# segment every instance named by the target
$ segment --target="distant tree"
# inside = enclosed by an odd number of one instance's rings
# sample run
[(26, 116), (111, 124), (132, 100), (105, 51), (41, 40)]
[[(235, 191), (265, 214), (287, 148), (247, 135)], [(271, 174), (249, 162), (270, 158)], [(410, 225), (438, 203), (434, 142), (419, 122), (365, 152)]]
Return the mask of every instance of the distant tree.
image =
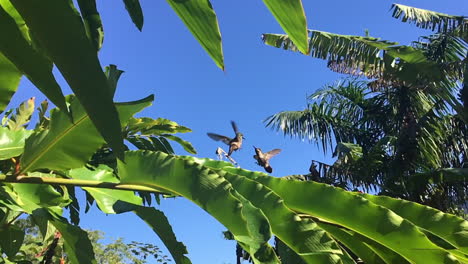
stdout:
[[(356, 77), (330, 85), (310, 95), (306, 110), (281, 112), (266, 118), (266, 126), (282, 131), (286, 135), (317, 142), (325, 153), (330, 149), (337, 160), (332, 164), (315, 162), (318, 166), (312, 169), (316, 176), (313, 180), (330, 183), (351, 189), (357, 188), (418, 202), (449, 212), (463, 214), (467, 208), (466, 200), (468, 196), (468, 104), (467, 89), (463, 82), (467, 80), (468, 21), (466, 17), (449, 15), (401, 5), (393, 5), (393, 17), (414, 23), (419, 27), (431, 29), (437, 32), (432, 35), (422, 37), (410, 46), (399, 45), (395, 42), (385, 41), (367, 36), (347, 36), (312, 30), (310, 41), (311, 55), (317, 58), (326, 59), (331, 70), (352, 75)], [(265, 34), (264, 39), (267, 44), (291, 50), (296, 50), (285, 35)]]
[[(87, 230), (88, 236), (93, 246), (95, 256), (97, 264), (141, 264), (157, 262), (163, 264), (167, 264), (172, 263), (168, 256), (164, 254), (158, 246), (150, 243), (144, 243), (133, 241), (129, 243), (125, 242), (123, 238), (113, 239), (105, 236), (104, 232), (95, 230)], [(64, 244), (59, 232), (56, 232), (52, 235), (43, 239), (40, 233), (38, 226), (33, 223), (30, 217), (23, 219), (18, 219), (15, 223), (25, 231), (25, 235), (23, 243), (14, 262), (35, 264), (44, 263), (55, 263), (59, 264), (70, 263), (63, 249)], [(104, 244), (103, 240), (109, 241)], [(5, 263), (10, 263), (7, 259)]]

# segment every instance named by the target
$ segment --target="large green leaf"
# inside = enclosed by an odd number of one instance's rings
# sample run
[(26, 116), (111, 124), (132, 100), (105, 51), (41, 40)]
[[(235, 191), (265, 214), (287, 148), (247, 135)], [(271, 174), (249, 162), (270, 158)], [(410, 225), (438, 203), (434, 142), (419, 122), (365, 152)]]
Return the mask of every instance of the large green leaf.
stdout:
[(161, 152), (137, 151), (127, 151), (125, 157), (125, 163), (118, 161), (118, 168), (119, 175), (123, 184), (137, 184), (155, 188), (156, 190), (160, 188), (167, 189), (172, 193), (183, 196), (200, 206), (228, 228), (233, 234), (235, 238), (258, 263), (275, 263), (279, 262), (268, 242), (271, 235), (269, 223), (262, 212), (231, 187), (230, 183), (209, 169), (198, 164), (175, 156), (165, 154)]
[(123, 158), (123, 153), (125, 148), (120, 130), (120, 123), (118, 114), (113, 102), (112, 96), (109, 90), (107, 79), (102, 69), (97, 56), (96, 50), (86, 34), (85, 28), (78, 12), (74, 9), (72, 1), (57, 0), (41, 1), (31, 1), (11, 0), (13, 4), (24, 19), (27, 25), (34, 33), (42, 47), (60, 71), (81, 103), (99, 132), (110, 146), (118, 158)]
[(419, 263), (457, 263), (456, 258), (447, 251), (437, 246), (430, 241), (419, 228), (387, 208), (377, 205), (366, 199), (355, 194), (328, 185), (312, 182), (293, 181), (268, 176), (262, 173), (254, 172), (232, 167), (216, 161), (204, 164), (216, 170), (221, 170), (245, 177), (264, 185), (280, 196), (284, 201), (286, 206), (294, 211), (304, 213), (331, 223), (339, 225), (371, 240), (376, 243), (376, 250), (380, 250), (381, 247), (391, 250), (410, 262)]
[(139, 0), (123, 0), (127, 11), (136, 27), (141, 31), (142, 29), (144, 20), (143, 13)]
[[(10, 193), (11, 197), (15, 200), (16, 204), (20, 206), (25, 212), (30, 213), (39, 208), (56, 208), (65, 206), (69, 204), (71, 200), (63, 196), (56, 190), (50, 185), (44, 184), (37, 184), (15, 183), (10, 184), (12, 191)], [(43, 176), (44, 174), (35, 173), (31, 176)], [(52, 174), (48, 174), (45, 176), (53, 176)]]
[(379, 206), (359, 196), (335, 187), (313, 182), (290, 181), (272, 177), (262, 176), (258, 174), (240, 169), (229, 169), (229, 171), (248, 177), (270, 188), (284, 199), (285, 205), (296, 211), (306, 213), (340, 225), (364, 236), (378, 243), (399, 254), (410, 262), (419, 263), (457, 263), (456, 258), (448, 252), (436, 246), (413, 224), (385, 207)]
[(318, 222), (319, 226), (325, 230), (330, 234), (336, 238), (353, 252), (355, 252), (359, 257), (363, 259), (367, 259), (367, 263), (402, 263), (400, 264), (410, 263), (409, 261), (397, 253), (374, 241), (357, 233), (335, 225), (330, 223)]
[(18, 156), (23, 153), (26, 138), (33, 132), (30, 130), (26, 130), (12, 131), (5, 127), (0, 127), (0, 160), (3, 160)]
[[(0, 51), (8, 60), (15, 65), (16, 68), (27, 76), (36, 87), (42, 92), (55, 104), (60, 108), (65, 111), (67, 110), (64, 97), (60, 87), (56, 81), (52, 73), (52, 64), (41, 54), (35, 50), (24, 36), (24, 35), (18, 27), (17, 23), (6, 11), (0, 4), (0, 30), (2, 33), (3, 37), (0, 42)], [(5, 64), (4, 59), (1, 59), (2, 64)], [(11, 75), (13, 69), (9, 69)], [(8, 72), (2, 74), (7, 74)]]
[(381, 256), (375, 253), (370, 246), (359, 239), (353, 236), (354, 233), (331, 224), (318, 223), (319, 226), (326, 231), (355, 254), (365, 262), (363, 263), (370, 263), (381, 264), (385, 263)]
[(334, 240), (311, 219), (302, 219), (286, 206), (280, 197), (268, 188), (253, 181), (230, 173), (220, 174), (225, 177), (233, 186), (235, 190), (245, 197), (264, 212), (270, 223), (273, 232), (279, 239), (285, 243), (308, 263), (342, 263), (342, 258), (346, 258), (339, 246)]
[(81, 264), (86, 263), (93, 264), (97, 263), (94, 254), (93, 247), (90, 241), (86, 232), (77, 226), (69, 224), (66, 219), (52, 211), (44, 209), (38, 209), (33, 212), (33, 217), (38, 218), (49, 221), (60, 233), (64, 240), (64, 249), (68, 259), (71, 263), (76, 264)]
[(221, 39), (221, 35), (216, 15), (209, 0), (166, 0), (170, 5), (187, 27), (215, 62), (217, 66), (224, 70), (224, 60)]
[[(50, 125), (50, 129), (37, 132), (32, 135), (26, 140), (25, 153), (21, 159), (21, 168), (22, 172), (31, 171), (42, 168), (47, 168), (53, 170), (66, 170), (81, 167), (91, 158), (91, 155), (105, 143), (101, 136), (91, 122), (88, 116), (77, 100), (71, 97), (70, 108), (73, 115), (73, 124), (65, 114), (54, 109), (51, 114)], [(116, 105), (119, 112), (124, 126), (129, 118), (151, 104), (153, 100), (153, 95), (141, 100), (127, 103), (117, 103)]]
[(0, 113), (4, 111), (11, 99), (11, 98), (17, 89), (22, 75), (20, 71), (0, 52)]
[(89, 38), (92, 42), (96, 50), (99, 51), (102, 46), (104, 35), (103, 27), (101, 19), (98, 11), (96, 5), (96, 0), (78, 0), (78, 4), (82, 15), (86, 32)]
[(376, 196), (365, 194), (359, 194), (373, 203), (386, 207), (404, 218), (410, 221), (417, 226), (424, 229), (449, 243), (460, 251), (468, 256), (468, 221), (462, 219), (450, 214), (445, 214), (437, 210), (430, 207), (407, 201), (384, 196)]
[[(90, 193), (95, 200), (96, 200), (97, 204), (102, 211), (107, 214), (115, 214), (114, 205), (119, 201), (121, 201), (133, 204), (140, 205), (142, 204), (142, 199), (135, 195), (133, 191), (117, 190), (112, 190), (108, 189), (98, 188), (83, 187), (86, 191)], [(89, 180), (118, 183), (119, 181), (117, 177), (114, 174), (113, 170), (108, 167), (104, 165), (98, 167), (91, 170), (87, 168), (82, 168), (74, 169), (70, 170), (67, 174), (74, 179)]]
[(305, 15), (301, 0), (262, 0), (269, 9), (281, 26), (304, 55), (309, 53), (308, 37), (306, 16)]
[(23, 230), (20, 228), (14, 225), (5, 225), (1, 227), (0, 228), (0, 251), (1, 251), (6, 254), (9, 258), (13, 258), (19, 250), (20, 249), (24, 239), (25, 234)]
[[(281, 197), (267, 187), (247, 178), (223, 171), (217, 172), (232, 184), (233, 188), (265, 213), (270, 223), (273, 233), (282, 241), (308, 263), (339, 263), (346, 258), (339, 246), (334, 240), (311, 219), (302, 219), (294, 212), (285, 205)], [(212, 168), (224, 168), (222, 167), (234, 168), (232, 163), (215, 161), (210, 159), (205, 159), (195, 158), (188, 156), (179, 156), (188, 160), (192, 160), (204, 166)]]

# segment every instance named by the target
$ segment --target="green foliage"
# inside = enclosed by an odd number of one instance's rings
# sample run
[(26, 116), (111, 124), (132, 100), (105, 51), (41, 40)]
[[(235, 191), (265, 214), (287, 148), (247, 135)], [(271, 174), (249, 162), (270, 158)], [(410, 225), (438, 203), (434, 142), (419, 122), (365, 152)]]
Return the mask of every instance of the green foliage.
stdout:
[[(112, 100), (115, 89), (106, 79), (99, 62), (97, 54), (103, 44), (104, 35), (103, 26), (95, 0), (77, 0), (80, 12), (76, 10), (74, 1), (28, 2), (13, 0), (0, 0), (0, 21), (3, 37), (0, 43), (0, 99), (0, 111), (4, 110), (9, 100), (17, 89), (21, 75), (26, 75), (36, 87), (63, 111), (69, 114), (61, 88), (57, 83), (52, 72), (53, 64), (57, 67), (75, 94), (96, 128), (113, 150), (116, 156), (122, 158), (124, 149), (123, 140), (119, 132), (119, 116)], [(186, 0), (182, 1), (168, 0), (169, 4), (202, 46), (212, 58), (218, 67), (224, 69), (224, 59), (220, 32), (216, 15), (209, 0)], [(276, 0), (264, 0), (264, 2), (286, 32), (290, 34), (303, 53), (308, 53), (307, 43), (306, 20), (301, 0), (280, 1)], [(143, 26), (144, 16), (139, 0), (124, 0), (125, 7), (136, 27), (141, 31)], [(181, 143), (188, 149), (187, 144)]]
[(78, 3), (80, 10), (81, 15), (83, 19), (84, 24), (88, 38), (92, 41), (92, 43), (98, 52), (102, 46), (104, 38), (104, 34), (102, 22), (96, 6), (96, 0), (79, 0)]
[[(254, 263), (277, 263), (289, 261), (296, 263), (355, 263), (362, 259), (371, 263), (458, 263), (467, 261), (468, 225), (465, 220), (413, 202), (350, 192), (321, 183), (301, 181), (297, 175), (278, 178), (238, 168), (229, 163), (176, 155), (169, 141), (178, 143), (189, 153), (197, 153), (192, 145), (175, 134), (190, 132), (188, 128), (163, 118), (133, 117), (153, 102), (152, 96), (134, 102), (114, 103), (113, 98), (122, 71), (112, 64), (103, 72), (96, 53), (102, 45), (103, 27), (95, 0), (79, 0), (80, 14), (72, 1), (25, 2), (18, 0), (0, 0), (0, 23), (4, 37), (0, 42), (0, 66), (7, 70), (0, 76), (0, 91), (8, 98), (16, 89), (21, 71), (57, 106), (47, 115), (47, 102), (40, 104), (38, 123), (33, 131), (26, 128), (34, 108), (33, 98), (20, 106), (17, 112), (7, 112), (0, 128), (2, 139), (0, 146), (0, 257), (8, 261), (28, 261), (26, 257), (35, 254), (42, 257), (42, 262), (64, 261), (72, 263), (119, 263), (127, 260), (133, 263), (145, 263), (146, 256), (160, 257), (160, 251), (151, 245), (118, 241), (103, 249), (86, 232), (63, 217), (63, 208), (70, 208), (70, 221), (78, 225), (80, 210), (75, 188), (82, 188), (86, 194), (87, 209), (95, 202), (103, 213), (134, 213), (150, 226), (167, 247), (176, 263), (190, 263), (185, 246), (179, 241), (163, 212), (142, 204), (151, 202), (151, 194), (188, 198), (223, 224)], [(436, 179), (431, 172), (464, 175), (462, 170), (450, 171), (450, 165), (460, 165), (466, 146), (463, 118), (449, 111), (459, 105), (453, 95), (454, 85), (464, 76), (459, 69), (466, 49), (458, 34), (460, 29), (451, 28), (453, 38), (432, 36), (411, 46), (398, 46), (394, 43), (368, 37), (347, 36), (315, 31), (307, 42), (306, 20), (300, 0), (263, 0), (290, 37), (277, 35), (264, 35), (266, 43), (304, 53), (327, 60), (333, 70), (377, 78), (371, 83), (325, 90), (313, 95), (324, 100), (301, 113), (272, 118), (272, 123), (291, 133), (321, 139), (323, 148), (336, 143), (334, 172), (346, 178), (340, 182), (373, 185), (372, 178), (359, 179), (354, 175), (364, 172), (366, 177), (385, 167), (398, 176), (418, 173), (432, 188)], [(215, 12), (208, 0), (167, 0), (171, 6), (219, 67), (224, 69), (221, 37)], [(23, 244), (25, 234), (17, 219), (23, 214), (29, 214), (43, 237), (38, 243)], [(123, 0), (134, 24), (141, 30), (143, 25), (143, 14), (139, 1)], [(415, 183), (397, 185), (395, 179), (380, 176), (384, 192), (398, 191), (397, 187), (404, 186), (408, 198), (415, 194), (410, 187), (421, 187)], [(76, 95), (68, 96), (66, 101), (51, 72), (54, 63), (60, 71)], [(424, 15), (421, 11), (405, 9), (406, 19)], [(441, 43), (450, 43), (446, 53), (438, 52)], [(274, 234), (277, 253), (269, 242)], [(429, 188), (416, 194), (426, 198)], [(449, 149), (448, 154), (440, 150), (441, 145)], [(0, 104), (1, 111), (7, 105), (6, 101)], [(168, 262), (164, 255), (157, 261)], [(432, 21), (439, 22), (431, 12)]]
[[(24, 24), (23, 18), (19, 15), (15, 16), (16, 20), (7, 13), (3, 6), (12, 6), (3, 1), (0, 7), (0, 23), (2, 26), (2, 34), (9, 37), (4, 37), (0, 43), (0, 53), (13, 64), (21, 73), (26, 75), (37, 88), (47, 96), (50, 100), (64, 111), (67, 111), (65, 100), (60, 87), (56, 81), (52, 73), (52, 63), (39, 51), (33, 47), (33, 43), (25, 37), (23, 32), (18, 28), (18, 24)], [(6, 77), (12, 78), (18, 75), (10, 70), (10, 74)], [(13, 91), (13, 86), (10, 86), (10, 91)]]
[[(338, 159), (331, 165), (319, 163), (318, 173), (320, 177), (314, 179), (350, 188), (362, 188), (383, 194), (419, 202), (450, 212), (463, 212), (468, 188), (462, 171), (458, 170), (465, 166), (467, 149), (466, 140), (467, 131), (466, 116), (468, 109), (466, 87), (460, 85), (466, 78), (468, 44), (465, 37), (467, 18), (454, 16), (395, 4), (393, 16), (405, 22), (414, 22), (417, 26), (434, 30), (436, 34), (420, 38), (409, 47), (369, 37), (349, 36), (313, 31), (310, 40), (312, 57), (328, 60), (328, 65), (333, 71), (372, 78), (371, 82), (352, 79), (331, 85), (311, 95), (306, 109), (302, 111), (285, 111), (268, 117), (265, 121), (266, 125), (287, 135), (317, 142), (324, 151), (334, 150), (333, 156)], [(297, 51), (287, 35), (264, 34), (264, 42), (275, 47)]]
[[(127, 243), (122, 238), (112, 239), (105, 237), (101, 231), (91, 231), (87, 230), (86, 232), (93, 247), (95, 254), (96, 262), (102, 264), (131, 264), (140, 264), (149, 263), (153, 259), (160, 263), (171, 263), (171, 261), (161, 250), (158, 246), (148, 243), (144, 243), (133, 241)], [(49, 254), (50, 263), (60, 263), (61, 260), (65, 263), (70, 263), (70, 261), (64, 253), (64, 240), (59, 234), (53, 226), (49, 225), (48, 230), (44, 235), (40, 234), (39, 229), (31, 216), (30, 218), (19, 219), (15, 222), (21, 230), (25, 230), (24, 242), (14, 259), (19, 263), (25, 262), (35, 264), (43, 262), (47, 254)], [(109, 242), (102, 242), (104, 239)]]
[(393, 4), (391, 9), (393, 10), (392, 17), (399, 19), (403, 22), (413, 23), (418, 27), (444, 33), (451, 32), (456, 32), (460, 35), (468, 36), (468, 19), (464, 16), (455, 16), (446, 14), (423, 9), (408, 6), (399, 4)]
[[(96, 201), (101, 211), (107, 214), (112, 214), (116, 213), (114, 207), (114, 206), (118, 201), (125, 202), (138, 205), (142, 205), (142, 199), (134, 194), (132, 191), (116, 190), (108, 190), (97, 188), (92, 188), (84, 187), (83, 189), (87, 191)], [(67, 173), (71, 178), (85, 180), (95, 180), (105, 182), (117, 183), (120, 181), (113, 172), (113, 170), (104, 165), (98, 166), (100, 167), (90, 169), (82, 167), (83, 168), (73, 169)]]
[[(151, 207), (142, 207), (142, 198), (135, 195), (134, 191), (152, 192), (185, 197), (201, 207), (226, 226), (237, 242), (250, 256), (255, 263), (280, 263), (280, 259), (299, 258), (305, 263), (354, 263), (357, 257), (378, 263), (404, 263), (419, 262), (432, 263), (464, 261), (468, 239), (466, 235), (466, 221), (428, 207), (390, 198), (352, 193), (320, 183), (299, 181), (293, 177), (277, 178), (237, 168), (230, 163), (169, 154), (142, 146), (142, 150), (126, 152), (125, 163), (116, 159), (112, 151), (105, 147), (103, 139), (84, 155), (75, 157), (76, 163), (63, 163), (60, 167), (38, 166), (17, 178), (6, 175), (1, 176), (0, 199), (1, 212), (26, 213), (32, 215), (44, 238), (42, 245), (49, 245), (42, 255), (44, 259), (65, 254), (71, 263), (93, 263), (100, 259), (95, 255), (99, 248), (94, 248), (87, 234), (77, 226), (72, 225), (62, 216), (62, 208), (72, 205), (76, 199), (74, 190), (59, 185), (81, 186), (104, 213), (134, 213), (150, 226), (167, 247), (176, 263), (190, 263), (185, 246), (177, 240), (173, 230), (163, 213)], [(189, 129), (167, 119), (135, 118), (130, 116), (149, 105), (151, 100), (146, 99), (135, 102), (116, 104), (128, 121), (123, 120), (123, 134), (133, 145), (132, 138), (163, 138)], [(55, 126), (71, 124), (66, 115), (54, 109), (49, 122), (37, 127), (35, 133), (47, 132)], [(2, 252), (7, 253), (10, 261), (21, 259), (27, 250), (25, 244), (19, 243), (20, 235), (17, 231), (11, 240), (19, 241), (10, 248), (2, 247)], [(362, 147), (347, 143), (338, 148), (340, 155), (354, 161), (362, 159)], [(44, 148), (43, 157), (53, 157), (62, 151), (58, 148)], [(95, 136), (84, 139), (81, 145), (86, 145), (100, 136), (94, 129)], [(276, 253), (268, 242), (273, 235), (277, 238)], [(74, 222), (78, 222), (79, 208), (74, 205)], [(28, 131), (24, 129), (15, 131), (5, 127), (9, 134)], [(37, 172), (38, 168), (49, 169), (49, 173)], [(81, 132), (92, 136), (92, 131)], [(85, 111), (72, 111), (74, 115)], [(61, 118), (56, 118), (56, 113), (61, 113)]]
[(81, 104), (88, 114), (90, 119), (103, 137), (114, 150), (118, 157), (122, 157), (124, 148), (120, 132), (120, 121), (109, 91), (107, 79), (101, 68), (95, 49), (87, 37), (84, 25), (79, 14), (70, 2), (58, 0), (45, 3), (35, 2), (12, 1), (12, 3), (25, 20), (30, 29), (34, 31), (42, 48), (57, 67), (76, 95)]
[[(73, 123), (62, 111), (56, 109), (52, 111), (50, 119), (50, 128), (35, 133), (26, 141), (25, 152), (21, 159), (22, 171), (25, 172), (41, 168), (57, 169), (76, 168), (83, 166), (88, 161), (89, 157), (106, 143), (93, 125), (89, 117), (79, 102), (70, 96), (69, 101), (73, 119)], [(123, 126), (131, 116), (151, 104), (154, 97), (150, 96), (139, 101), (117, 104), (117, 108), (121, 116)], [(81, 144), (72, 144), (78, 140)], [(60, 159), (60, 163), (55, 161)]]
[(143, 12), (140, 5), (139, 0), (123, 0), (127, 11), (136, 27), (141, 31), (142, 30), (144, 18), (143, 17)]
[(14, 64), (11, 63), (8, 59), (4, 57), (4, 55), (0, 53), (0, 111), (2, 112), (7, 106), (11, 98), (16, 91), (21, 77), (21, 73), (17, 69)]
[(216, 15), (209, 0), (191, 0), (187, 1), (173, 0), (167, 0), (167, 1), (173, 9), (211, 57), (212, 57), (217, 66), (224, 70), (224, 57), (222, 52), (221, 35)]

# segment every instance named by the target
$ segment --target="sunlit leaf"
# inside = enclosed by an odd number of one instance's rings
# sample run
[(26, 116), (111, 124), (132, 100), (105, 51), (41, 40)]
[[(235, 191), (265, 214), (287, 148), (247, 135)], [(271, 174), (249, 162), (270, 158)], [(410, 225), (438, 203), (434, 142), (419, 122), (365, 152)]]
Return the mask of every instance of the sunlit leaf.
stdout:
[[(115, 214), (114, 205), (119, 201), (121, 201), (133, 204), (140, 205), (142, 204), (142, 199), (135, 195), (134, 191), (118, 190), (114, 190), (101, 188), (97, 188), (83, 187), (83, 188), (92, 195), (100, 209), (107, 214)], [(74, 179), (89, 180), (104, 182), (109, 182), (118, 183), (119, 181), (117, 177), (115, 176), (113, 171), (109, 167), (102, 165), (92, 170), (85, 168), (72, 169), (67, 174)]]
[(170, 5), (194, 36), (214, 61), (218, 67), (224, 70), (224, 59), (221, 40), (221, 35), (216, 15), (212, 6), (209, 0), (166, 0)]
[(95, 48), (87, 36), (83, 23), (79, 14), (74, 8), (71, 1), (53, 0), (45, 2), (41, 1), (31, 1), (11, 0), (13, 4), (24, 19), (29, 28), (33, 31), (43, 49), (57, 67), (81, 103), (99, 132), (114, 151), (118, 158), (122, 158), (124, 149), (123, 139), (120, 132), (120, 123), (118, 113), (113, 103), (112, 96), (109, 90), (107, 79), (100, 65)]
[(5, 127), (0, 127), (0, 160), (4, 160), (21, 155), (23, 152), (26, 138), (33, 132), (30, 130), (12, 131)]
[(87, 35), (92, 42), (98, 52), (102, 46), (104, 38), (104, 34), (102, 22), (98, 11), (96, 5), (96, 0), (78, 0), (78, 3), (83, 20)]
[(291, 38), (291, 39), (302, 53), (307, 54), (309, 53), (308, 37), (307, 28), (307, 23), (304, 11), (301, 0), (262, 0), (269, 9), (281, 26), (285, 31)]
[(119, 161), (118, 168), (121, 183), (138, 184), (156, 189), (161, 188), (167, 189), (171, 192), (186, 197), (207, 211), (230, 230), (236, 239), (249, 253), (260, 261), (267, 263), (279, 263), (272, 249), (267, 242), (271, 235), (268, 222), (260, 210), (252, 205), (249, 201), (236, 192), (224, 178), (195, 163), (159, 152), (137, 151), (135, 152), (126, 152), (126, 159), (125, 163)]
[[(54, 109), (51, 114), (50, 129), (37, 132), (30, 136), (26, 142), (25, 153), (21, 159), (21, 168), (23, 172), (44, 168), (61, 170), (82, 167), (92, 157), (90, 156), (106, 142), (103, 139), (91, 122), (89, 117), (76, 99), (71, 98), (70, 108), (73, 115), (73, 124), (65, 114)], [(127, 103), (117, 103), (116, 105), (121, 117), (123, 127), (129, 118), (151, 104), (153, 100), (153, 95), (141, 100)]]

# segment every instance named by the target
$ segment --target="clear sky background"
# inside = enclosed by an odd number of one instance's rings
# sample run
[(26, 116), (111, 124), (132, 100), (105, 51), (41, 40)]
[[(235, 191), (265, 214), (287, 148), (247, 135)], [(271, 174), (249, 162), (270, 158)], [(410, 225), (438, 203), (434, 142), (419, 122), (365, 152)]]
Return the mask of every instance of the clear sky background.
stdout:
[[(127, 14), (122, 1), (97, 1), (104, 25), (105, 37), (100, 56), (102, 66), (115, 64), (125, 72), (120, 79), (115, 101), (128, 101), (140, 99), (150, 94), (155, 94), (156, 99), (153, 106), (141, 112), (139, 116), (168, 118), (192, 129), (192, 133), (181, 135), (184, 139), (192, 142), (200, 157), (216, 158), (215, 150), (221, 143), (212, 140), (206, 136), (207, 131), (232, 136), (233, 132), (229, 122), (234, 119), (246, 138), (243, 149), (232, 155), (244, 169), (261, 170), (254, 162), (252, 144), (267, 151), (278, 147), (283, 151), (271, 161), (275, 176), (307, 173), (311, 159), (332, 162), (330, 155), (323, 155), (316, 145), (285, 137), (281, 134), (266, 128), (262, 122), (267, 117), (283, 110), (302, 110), (306, 105), (306, 96), (326, 84), (338, 80), (341, 76), (328, 70), (324, 61), (267, 46), (261, 42), (261, 33), (284, 33), (261, 0), (212, 1), (219, 20), (223, 42), (226, 71), (220, 71), (165, 1), (141, 0), (145, 18), (143, 32), (138, 31)], [(309, 28), (341, 34), (362, 35), (368, 29), (371, 36), (406, 44), (431, 31), (421, 30), (392, 18), (389, 10), (393, 2), (369, 0), (351, 1), (338, 0), (318, 1), (303, 0)], [(235, 242), (223, 240), (222, 232), (226, 229), (201, 209), (183, 198), (163, 200), (158, 208), (164, 211), (169, 219), (179, 240), (186, 244), (193, 264), (214, 264), (235, 263)], [(138, 218), (130, 214), (108, 216), (93, 208), (88, 214), (82, 216), (81, 227), (104, 231), (106, 235), (162, 245), (153, 232)], [(398, 3), (455, 15), (468, 15), (468, 0), (433, 0), (417, 1), (403, 0)], [(38, 101), (45, 98), (27, 80), (23, 80), (19, 90), (10, 106), (15, 106), (29, 97), (36, 96)], [(187, 155), (182, 149), (176, 148), (178, 154)], [(68, 87), (59, 75), (62, 87)]]

